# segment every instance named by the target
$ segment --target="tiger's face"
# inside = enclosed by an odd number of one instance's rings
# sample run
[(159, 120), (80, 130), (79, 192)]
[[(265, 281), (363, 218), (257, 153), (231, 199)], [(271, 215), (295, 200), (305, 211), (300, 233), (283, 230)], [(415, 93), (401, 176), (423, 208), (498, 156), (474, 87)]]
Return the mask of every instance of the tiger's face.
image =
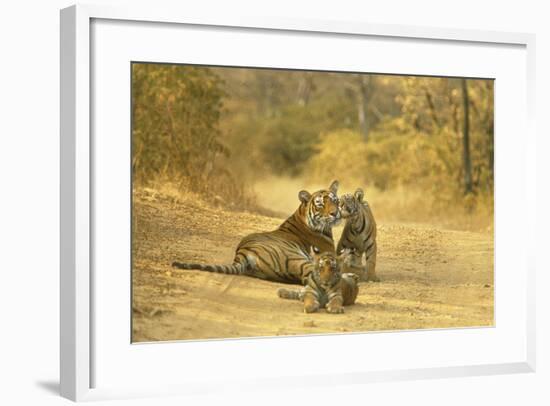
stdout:
[(328, 190), (322, 190), (315, 192), (312, 194), (304, 190), (299, 193), (299, 198), (303, 205), (305, 205), (307, 210), (306, 214), (307, 218), (306, 219), (309, 226), (313, 229), (319, 231), (325, 230), (335, 225), (340, 221), (341, 217), (339, 201), (337, 194), (338, 182), (334, 180)]
[(323, 287), (330, 287), (335, 285), (341, 277), (340, 272), (339, 266), (336, 258), (334, 254), (329, 252), (325, 252), (320, 254), (314, 254), (314, 258), (315, 272), (317, 272), (319, 276), (319, 280)]
[(341, 213), (342, 218), (349, 218), (354, 216), (358, 213), (363, 203), (363, 193), (362, 189), (358, 188), (354, 194), (345, 194), (340, 197), (339, 201), (339, 205)]

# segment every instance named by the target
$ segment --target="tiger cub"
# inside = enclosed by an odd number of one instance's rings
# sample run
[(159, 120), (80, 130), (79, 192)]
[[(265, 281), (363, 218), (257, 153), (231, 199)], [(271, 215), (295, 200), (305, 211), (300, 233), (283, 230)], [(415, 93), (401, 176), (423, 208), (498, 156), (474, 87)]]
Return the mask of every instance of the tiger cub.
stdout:
[[(373, 214), (367, 202), (363, 200), (364, 193), (362, 189), (358, 188), (354, 194), (346, 194), (340, 197), (339, 203), (342, 216), (346, 221), (342, 234), (337, 246), (337, 253), (341, 259), (344, 270), (358, 274), (361, 281), (370, 281), (379, 282), (380, 280), (376, 274), (376, 266), (377, 246), (376, 239), (377, 229)], [(363, 254), (365, 254), (365, 266), (362, 265)]]
[(333, 253), (327, 252), (319, 254), (314, 254), (314, 266), (313, 271), (309, 274), (304, 288), (297, 290), (290, 290), (282, 288), (278, 289), (278, 296), (285, 299), (300, 300), (304, 302), (304, 313), (310, 313), (316, 312), (322, 308), (326, 308), (328, 313), (344, 313), (344, 308), (342, 307), (354, 304), (358, 293), (358, 279), (357, 275), (350, 273), (341, 274), (339, 264)]

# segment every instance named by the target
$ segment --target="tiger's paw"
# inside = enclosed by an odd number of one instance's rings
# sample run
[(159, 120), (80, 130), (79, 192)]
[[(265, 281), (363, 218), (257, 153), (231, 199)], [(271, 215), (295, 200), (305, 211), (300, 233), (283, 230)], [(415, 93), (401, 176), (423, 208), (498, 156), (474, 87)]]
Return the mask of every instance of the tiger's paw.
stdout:
[(327, 307), (327, 312), (333, 314), (340, 314), (344, 313), (344, 307)]
[(313, 313), (318, 311), (320, 306), (318, 305), (320, 304), (314, 303), (316, 304), (311, 304), (304, 306), (304, 313)]

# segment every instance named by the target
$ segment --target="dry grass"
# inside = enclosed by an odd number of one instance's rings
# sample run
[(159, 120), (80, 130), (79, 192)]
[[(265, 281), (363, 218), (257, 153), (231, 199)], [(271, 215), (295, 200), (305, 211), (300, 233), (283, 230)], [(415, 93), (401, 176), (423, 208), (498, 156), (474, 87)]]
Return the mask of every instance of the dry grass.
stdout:
[(158, 177), (146, 184), (134, 184), (134, 196), (144, 193), (154, 198), (167, 199), (175, 204), (185, 204), (197, 202), (215, 207), (222, 207), (226, 210), (231, 211), (238, 211), (253, 212), (267, 216), (281, 216), (281, 212), (266, 206), (259, 204), (255, 189), (250, 185), (245, 185), (238, 187), (233, 184), (225, 184), (223, 190), (212, 185), (199, 192), (192, 187), (188, 179), (182, 178), (178, 179)]

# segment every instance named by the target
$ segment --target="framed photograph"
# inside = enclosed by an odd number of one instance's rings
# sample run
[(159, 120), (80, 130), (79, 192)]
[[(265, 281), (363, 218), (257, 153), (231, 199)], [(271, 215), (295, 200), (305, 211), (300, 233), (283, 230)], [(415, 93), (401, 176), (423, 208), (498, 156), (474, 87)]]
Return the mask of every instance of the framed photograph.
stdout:
[(328, 21), (203, 18), (189, 16), (184, 8), (161, 13), (154, 9), (75, 6), (61, 10), (61, 395), (76, 400), (210, 392), (232, 388), (270, 388), (535, 371), (535, 311), (534, 226), (535, 222), (534, 35)]

